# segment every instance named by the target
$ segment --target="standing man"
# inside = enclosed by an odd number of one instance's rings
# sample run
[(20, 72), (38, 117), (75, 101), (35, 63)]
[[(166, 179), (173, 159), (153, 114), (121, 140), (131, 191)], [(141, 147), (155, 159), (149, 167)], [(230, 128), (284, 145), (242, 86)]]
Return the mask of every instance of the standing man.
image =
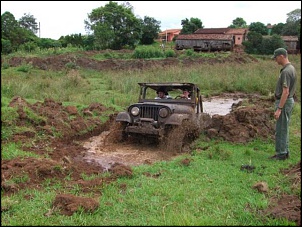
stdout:
[(294, 99), (293, 97), (295, 93), (297, 77), (296, 75), (296, 71), (293, 65), (289, 62), (287, 50), (283, 48), (279, 48), (274, 51), (273, 59), (282, 67), (276, 86), (275, 93), (275, 111), (274, 116), (276, 120), (275, 146), (275, 155), (269, 158), (276, 160), (284, 160), (289, 158), (289, 127), (290, 119), (294, 105)]

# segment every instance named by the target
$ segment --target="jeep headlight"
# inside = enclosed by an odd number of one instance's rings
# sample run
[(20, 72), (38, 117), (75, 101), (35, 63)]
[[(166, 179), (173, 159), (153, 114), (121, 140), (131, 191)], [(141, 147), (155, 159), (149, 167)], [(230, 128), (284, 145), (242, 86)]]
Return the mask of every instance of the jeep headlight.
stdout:
[(161, 108), (159, 111), (159, 115), (162, 119), (163, 118), (167, 117), (169, 113), (167, 108)]
[(136, 107), (132, 107), (130, 112), (131, 112), (132, 115), (135, 116), (139, 115), (139, 108), (135, 106)]

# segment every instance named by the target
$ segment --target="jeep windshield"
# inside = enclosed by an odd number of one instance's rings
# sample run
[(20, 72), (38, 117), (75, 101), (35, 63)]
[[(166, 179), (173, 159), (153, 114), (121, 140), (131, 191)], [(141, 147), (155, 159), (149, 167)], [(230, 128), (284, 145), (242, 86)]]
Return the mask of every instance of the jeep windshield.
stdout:
[[(192, 83), (138, 83), (140, 86), (139, 102), (151, 101), (154, 102), (173, 102), (177, 101), (184, 102), (195, 102), (195, 98), (199, 93), (199, 89)], [(190, 99), (184, 99), (180, 97), (184, 90), (188, 91), (190, 95)], [(169, 98), (161, 99), (156, 99), (157, 96), (158, 98), (158, 91), (161, 91), (165, 93), (165, 95)]]

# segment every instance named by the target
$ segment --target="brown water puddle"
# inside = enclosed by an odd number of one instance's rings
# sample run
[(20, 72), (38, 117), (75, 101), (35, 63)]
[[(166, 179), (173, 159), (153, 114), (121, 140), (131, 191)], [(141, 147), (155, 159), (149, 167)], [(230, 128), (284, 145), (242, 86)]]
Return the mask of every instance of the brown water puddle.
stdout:
[(215, 114), (221, 115), (225, 115), (229, 113), (230, 113), (231, 109), (233, 104), (237, 104), (239, 101), (243, 101), (240, 98), (235, 100), (234, 99), (226, 98), (215, 98), (208, 101), (203, 101), (203, 110), (205, 113), (209, 113), (212, 117)]

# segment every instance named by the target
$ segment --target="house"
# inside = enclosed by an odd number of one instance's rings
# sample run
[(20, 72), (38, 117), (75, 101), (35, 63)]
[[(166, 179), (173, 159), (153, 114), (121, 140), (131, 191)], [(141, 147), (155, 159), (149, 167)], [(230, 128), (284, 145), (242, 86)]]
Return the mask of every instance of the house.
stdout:
[[(296, 54), (300, 53), (300, 44), (298, 38), (298, 36), (280, 36), (282, 40), (283, 40), (286, 47), (285, 47), (287, 50), (289, 54)], [(272, 36), (267, 35), (265, 36), (262, 37), (264, 38), (269, 38)]]
[(242, 42), (246, 39), (247, 29), (239, 28), (241, 29), (231, 28), (204, 28), (196, 30), (193, 34), (181, 35), (177, 35), (175, 42), (176, 49), (180, 50), (183, 49), (193, 49), (196, 51), (233, 51), (234, 46), (238, 46), (242, 45)]
[[(247, 36), (248, 30), (247, 28), (204, 28), (196, 30), (193, 34), (181, 34), (176, 36), (175, 43), (175, 47), (177, 50), (188, 49), (192, 49), (196, 51), (227, 51), (242, 52), (243, 50), (242, 42), (247, 40)], [(300, 53), (300, 48), (299, 41), (297, 36), (281, 36), (281, 37), (285, 44), (289, 54)], [(265, 37), (271, 37), (269, 36), (262, 36)]]
[(287, 48), (288, 53), (291, 54), (296, 54), (300, 52), (300, 48), (299, 43), (298, 36), (281, 36), (281, 37), (285, 44)]
[(246, 40), (247, 32), (248, 34), (248, 29), (246, 28), (231, 28), (225, 33), (228, 34), (232, 34), (234, 37), (234, 45), (242, 45), (242, 42)]
[[(298, 38), (298, 36), (281, 36), (281, 37), (284, 42), (286, 46), (286, 48), (289, 54), (295, 54), (300, 53), (300, 44)], [(267, 24), (267, 26), (266, 26), (268, 30), (268, 36), (264, 36), (266, 37), (269, 37), (271, 35), (272, 31), (272, 28), (276, 25)]]
[(241, 45), (243, 41), (245, 41), (248, 30), (247, 28), (202, 28), (204, 29), (199, 29), (194, 32), (194, 34), (220, 34), (233, 35), (234, 46), (235, 45)]
[(181, 30), (182, 29), (167, 29), (167, 30), (160, 32), (158, 36), (159, 41), (164, 41), (168, 42), (173, 41), (173, 38), (178, 35), (180, 34)]
[(178, 35), (175, 41), (175, 47), (177, 50), (188, 49), (192, 49), (195, 51), (228, 51), (232, 50), (234, 42), (233, 37), (233, 35), (227, 34), (197, 34), (193, 33), (195, 34), (188, 34)]

